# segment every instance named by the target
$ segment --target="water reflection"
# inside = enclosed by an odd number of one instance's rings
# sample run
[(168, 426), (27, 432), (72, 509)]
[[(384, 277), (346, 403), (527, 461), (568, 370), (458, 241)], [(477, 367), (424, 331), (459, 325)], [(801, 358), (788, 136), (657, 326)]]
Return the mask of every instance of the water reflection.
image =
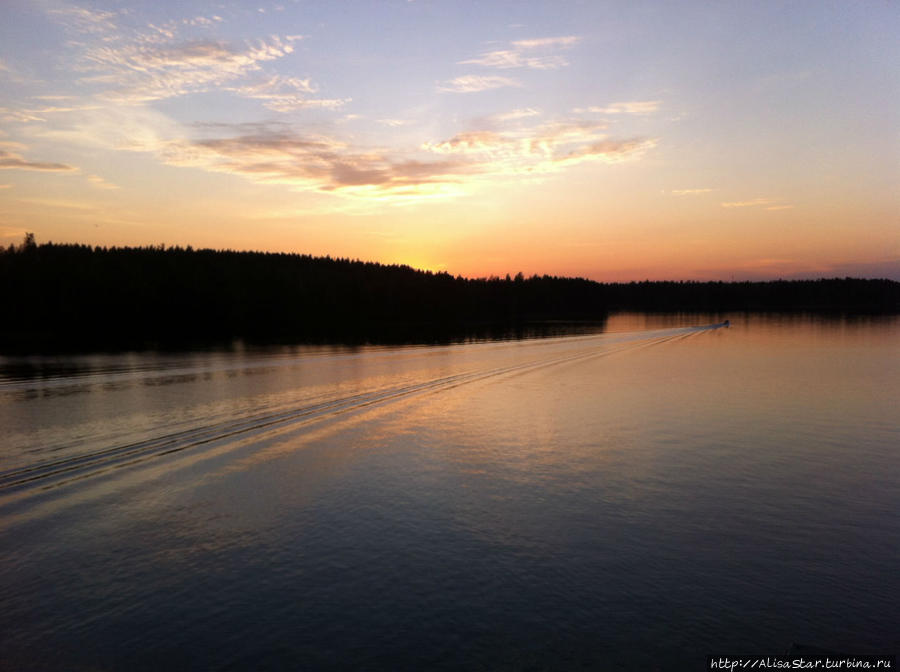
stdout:
[[(881, 653), (895, 651), (900, 490), (899, 445), (900, 320), (834, 321), (752, 315), (709, 316), (702, 324), (732, 320), (729, 329), (699, 329), (684, 316), (611, 316), (606, 333), (526, 341), (472, 343), (450, 347), (249, 349), (228, 353), (103, 356), (69, 376), (14, 379), (0, 393), (0, 420), (9, 431), (0, 483), (0, 602), (0, 659), (23, 669), (293, 668), (314, 669), (653, 669), (697, 669), (712, 651), (780, 652), (796, 640), (839, 650)], [(71, 394), (25, 395), (46, 388)], [(28, 472), (36, 481), (12, 486)]]

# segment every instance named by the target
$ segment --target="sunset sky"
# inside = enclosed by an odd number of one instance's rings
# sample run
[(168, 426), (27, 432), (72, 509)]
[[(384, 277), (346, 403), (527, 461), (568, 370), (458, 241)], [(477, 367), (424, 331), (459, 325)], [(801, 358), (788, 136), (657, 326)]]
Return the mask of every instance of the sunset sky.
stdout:
[(654, 279), (763, 279), (844, 275), (900, 278), (900, 5), (895, 0), (631, 2), (468, 2), (444, 0), (231, 2), (4, 0), (0, 3), (0, 244), (17, 243), (28, 230), (41, 242), (77, 242), (95, 245), (166, 245), (299, 252), (395, 263), (471, 276), (511, 273), (577, 275), (603, 281)]

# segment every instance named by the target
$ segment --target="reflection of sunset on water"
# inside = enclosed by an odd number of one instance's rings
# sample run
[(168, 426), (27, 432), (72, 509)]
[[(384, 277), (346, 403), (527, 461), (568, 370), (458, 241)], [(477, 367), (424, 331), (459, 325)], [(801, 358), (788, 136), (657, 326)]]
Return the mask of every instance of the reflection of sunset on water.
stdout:
[(545, 669), (608, 668), (701, 656), (718, 647), (756, 651), (786, 637), (832, 643), (836, 648), (882, 650), (891, 646), (895, 555), (887, 539), (896, 538), (897, 319), (744, 315), (611, 315), (604, 331), (541, 339), (473, 342), (447, 346), (235, 348), (229, 351), (13, 358), (1, 359), (0, 419), (7, 436), (0, 490), (4, 606), (0, 650), (4, 661), (29, 660), (47, 670), (81, 668), (107, 656), (126, 669), (150, 669), (145, 651), (176, 668), (188, 655), (220, 668), (250, 658), (292, 667), (314, 655), (377, 670), (385, 657), (407, 669), (496, 668), (522, 654)]

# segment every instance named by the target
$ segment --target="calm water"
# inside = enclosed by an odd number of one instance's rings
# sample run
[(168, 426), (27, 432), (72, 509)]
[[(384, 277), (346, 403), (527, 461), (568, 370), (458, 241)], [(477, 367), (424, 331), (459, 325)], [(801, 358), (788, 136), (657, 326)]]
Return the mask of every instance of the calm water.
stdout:
[(380, 670), (703, 669), (706, 655), (724, 653), (781, 654), (795, 642), (853, 653), (897, 653), (900, 645), (900, 319), (847, 321), (731, 315), (731, 328), (709, 328), (716, 318), (612, 317), (604, 334), (433, 347), (252, 349), (184, 354), (134, 354), (0, 360), (0, 667), (11, 670), (344, 669)]

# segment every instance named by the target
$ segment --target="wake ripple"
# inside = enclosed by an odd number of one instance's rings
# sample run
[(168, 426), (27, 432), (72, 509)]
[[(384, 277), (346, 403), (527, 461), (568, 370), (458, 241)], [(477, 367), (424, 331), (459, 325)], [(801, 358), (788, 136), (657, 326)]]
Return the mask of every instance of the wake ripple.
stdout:
[(217, 423), (168, 434), (137, 442), (109, 447), (83, 454), (21, 468), (0, 472), (0, 492), (4, 497), (16, 493), (21, 495), (33, 490), (44, 491), (107, 472), (141, 463), (153, 458), (162, 458), (242, 435), (263, 433), (282, 427), (317, 423), (342, 414), (364, 410), (368, 407), (387, 404), (413, 395), (435, 393), (461, 385), (578, 361), (656, 345), (678, 339), (686, 338), (721, 325), (711, 325), (703, 327), (682, 328), (649, 338), (640, 336), (630, 342), (618, 343), (621, 347), (594, 346), (571, 353), (543, 358), (513, 365), (476, 370), (440, 377), (417, 383), (389, 387), (367, 392), (334, 398), (292, 409), (253, 415), (237, 420)]

